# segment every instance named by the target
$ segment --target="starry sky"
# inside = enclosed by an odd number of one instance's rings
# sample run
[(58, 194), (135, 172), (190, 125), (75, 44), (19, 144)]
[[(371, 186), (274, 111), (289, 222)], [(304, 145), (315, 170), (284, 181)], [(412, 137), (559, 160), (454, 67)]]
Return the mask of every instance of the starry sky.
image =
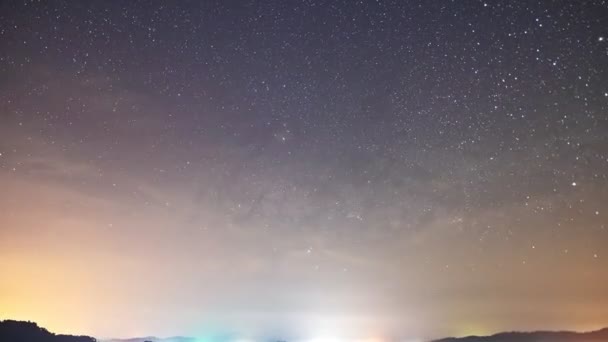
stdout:
[(406, 1), (388, 0), (366, 1), (9, 1), (0, 1), (0, 318), (33, 320), (52, 330), (106, 337), (169, 335), (302, 339), (320, 338), (399, 339), (490, 333), (502, 330), (561, 329), (588, 330), (608, 325), (608, 1)]

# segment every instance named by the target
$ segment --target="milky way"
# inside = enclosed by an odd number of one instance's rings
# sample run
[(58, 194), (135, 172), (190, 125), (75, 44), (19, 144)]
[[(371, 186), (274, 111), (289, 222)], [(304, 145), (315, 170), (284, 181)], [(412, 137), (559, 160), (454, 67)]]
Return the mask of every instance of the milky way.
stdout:
[(305, 1), (103, 1), (1, 2), (0, 11), (0, 318), (32, 319), (54, 330), (107, 336), (227, 334), (231, 336), (274, 338), (410, 338), (523, 329), (590, 329), (608, 325), (608, 7), (605, 1)]

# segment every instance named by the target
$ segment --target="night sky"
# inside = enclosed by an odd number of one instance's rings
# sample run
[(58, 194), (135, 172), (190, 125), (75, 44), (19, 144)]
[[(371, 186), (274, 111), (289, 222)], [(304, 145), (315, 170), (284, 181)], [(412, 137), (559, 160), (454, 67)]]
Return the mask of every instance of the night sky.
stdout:
[(608, 325), (608, 1), (382, 1), (208, 1), (0, 1), (0, 318), (32, 320), (54, 331), (109, 337), (168, 335), (300, 339), (402, 339), (490, 333), (502, 330), (561, 329), (588, 330)]

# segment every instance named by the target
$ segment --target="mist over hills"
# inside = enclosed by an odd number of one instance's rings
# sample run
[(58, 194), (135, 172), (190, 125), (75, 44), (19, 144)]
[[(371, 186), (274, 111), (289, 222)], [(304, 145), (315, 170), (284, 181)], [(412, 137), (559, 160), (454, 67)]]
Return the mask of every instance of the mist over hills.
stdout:
[(145, 337), (141, 337), (124, 339), (120, 339), (116, 338), (108, 339), (98, 340), (98, 342), (195, 342), (196, 339), (192, 337), (188, 337), (178, 336), (173, 337), (161, 338), (153, 336), (149, 336)]
[(526, 332), (508, 332), (500, 333), (489, 336), (471, 336), (459, 338), (445, 338), (432, 341), (433, 342), (591, 342), (608, 341), (608, 328), (595, 331), (581, 333), (565, 331), (553, 332), (548, 331)]
[[(50, 333), (47, 329), (38, 326), (36, 323), (27, 321), (4, 320), (0, 322), (0, 341), (3, 342), (195, 342), (197, 338), (179, 336), (163, 338), (151, 336), (135, 338), (121, 339), (116, 338), (101, 340), (88, 336), (76, 336)], [(547, 331), (525, 332), (505, 332), (496, 334), (489, 336), (472, 336), (456, 338), (452, 337), (434, 340), (429, 342), (601, 342), (608, 342), (608, 328), (595, 331), (580, 333), (576, 332), (562, 331), (555, 332)]]
[[(430, 341), (431, 342), (601, 342), (608, 342), (608, 327), (597, 331), (578, 333), (580, 332), (560, 331), (546, 331), (524, 332), (503, 332), (488, 336), (449, 337)], [(172, 337), (168, 338), (146, 337), (141, 338), (123, 339), (115, 339), (100, 341), (101, 342), (144, 342), (148, 341), (153, 342), (195, 342), (195, 339), (190, 337)]]

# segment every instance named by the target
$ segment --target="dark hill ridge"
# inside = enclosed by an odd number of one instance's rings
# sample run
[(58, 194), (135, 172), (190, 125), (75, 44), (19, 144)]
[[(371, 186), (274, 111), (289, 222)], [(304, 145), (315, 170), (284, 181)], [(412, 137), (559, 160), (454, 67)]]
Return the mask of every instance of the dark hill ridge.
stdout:
[(558, 332), (541, 331), (535, 332), (512, 332), (500, 333), (489, 336), (471, 336), (459, 338), (446, 338), (433, 341), (434, 342), (597, 342), (601, 341), (608, 342), (608, 328), (595, 331), (582, 333), (562, 331)]
[(0, 322), (0, 341), (3, 342), (96, 342), (96, 339), (88, 336), (76, 336), (56, 334), (52, 333), (45, 329), (40, 327), (36, 324), (37, 323), (11, 320), (5, 320)]
[[(538, 332), (512, 332), (500, 333), (489, 336), (471, 336), (459, 338), (447, 338), (431, 341), (434, 342), (601, 342), (608, 342), (608, 327), (597, 331), (581, 333), (561, 331), (557, 332), (540, 331)], [(28, 322), (11, 320), (0, 321), (0, 342), (98, 342), (95, 338), (87, 336), (78, 336), (54, 334), (32, 322)], [(195, 339), (183, 337), (178, 337), (163, 339), (152, 337), (138, 339), (110, 340), (114, 342), (122, 341), (135, 342), (140, 342), (144, 340), (163, 342), (191, 342)]]

